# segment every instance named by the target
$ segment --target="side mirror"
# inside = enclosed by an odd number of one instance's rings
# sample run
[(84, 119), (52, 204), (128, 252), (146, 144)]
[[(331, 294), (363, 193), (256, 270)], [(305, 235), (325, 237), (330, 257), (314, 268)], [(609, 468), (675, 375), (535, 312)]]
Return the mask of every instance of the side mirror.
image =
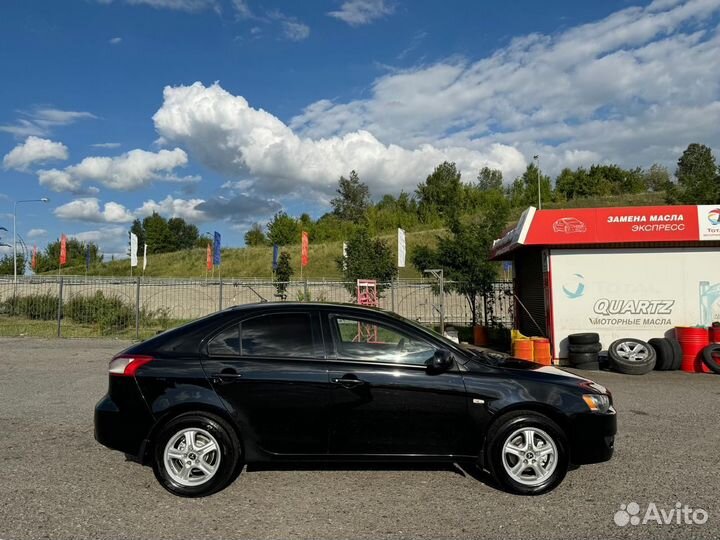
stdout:
[(444, 350), (437, 350), (434, 355), (430, 362), (429, 367), (434, 371), (445, 371), (451, 368), (453, 364), (454, 360), (453, 356), (448, 351)]

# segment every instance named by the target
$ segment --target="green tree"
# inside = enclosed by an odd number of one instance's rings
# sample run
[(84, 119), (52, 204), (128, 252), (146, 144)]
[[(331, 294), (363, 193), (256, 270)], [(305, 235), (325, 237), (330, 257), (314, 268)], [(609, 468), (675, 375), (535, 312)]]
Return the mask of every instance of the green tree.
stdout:
[(499, 237), (506, 223), (510, 207), (508, 201), (500, 190), (493, 190), (484, 202), (484, 206), (468, 221), (456, 220), (451, 224), (449, 236), (438, 237), (438, 246), (435, 250), (425, 245), (415, 249), (411, 256), (412, 263), (421, 272), (429, 268), (443, 268), (444, 278), (450, 281), (448, 288), (465, 296), (471, 310), (473, 325), (478, 323), (478, 298), (491, 290), (492, 283), (496, 278), (497, 264), (488, 260), (493, 240)]
[(351, 294), (356, 295), (356, 283), (358, 279), (376, 279), (379, 292), (385, 289), (387, 285), (397, 274), (393, 253), (387, 242), (378, 238), (372, 238), (366, 228), (360, 228), (347, 241), (346, 257), (339, 256), (336, 260), (337, 268), (342, 272), (347, 289)]
[(503, 186), (503, 176), (501, 170), (493, 169), (484, 166), (480, 171), (477, 178), (477, 186), (482, 191), (500, 190)]
[(146, 242), (145, 233), (142, 222), (138, 217), (133, 222), (130, 229), (130, 233), (132, 233), (136, 235), (138, 239), (138, 246), (143, 246)]
[(654, 192), (666, 191), (670, 188), (672, 183), (670, 178), (670, 174), (667, 168), (658, 164), (653, 164), (650, 168), (643, 173), (644, 181), (646, 188)]
[(299, 243), (301, 239), (300, 237), (301, 233), (300, 227), (298, 221), (294, 218), (290, 217), (286, 212), (280, 210), (267, 225), (268, 232), (267, 236), (269, 240), (270, 244), (276, 244), (280, 246), (291, 245)]
[(142, 222), (145, 240), (148, 245), (148, 252), (152, 254), (170, 252), (175, 250), (175, 245), (166, 219), (154, 211), (150, 216), (145, 217)]
[(267, 239), (263, 230), (262, 226), (258, 223), (254, 223), (246, 233), (245, 232), (244, 239), (246, 246), (262, 246), (267, 244)]
[(687, 148), (679, 159), (676, 174), (679, 186), (678, 201), (687, 204), (714, 204), (720, 201), (720, 177), (714, 156), (710, 148), (702, 144), (692, 143)]
[[(0, 260), (0, 275), (14, 275), (14, 262), (12, 254), (5, 254)], [(26, 260), (23, 253), (17, 252), (17, 275), (24, 275), (26, 271)]]
[(194, 247), (199, 237), (199, 232), (197, 226), (187, 222), (182, 218), (174, 217), (168, 220), (168, 228), (172, 250), (173, 251), (188, 249)]
[(370, 195), (368, 186), (362, 182), (354, 169), (347, 178), (340, 176), (337, 192), (339, 196), (330, 201), (333, 213), (341, 219), (358, 224), (364, 220), (366, 211), (370, 205)]
[(416, 192), (419, 203), (419, 210), (424, 219), (436, 213), (446, 220), (456, 217), (460, 209), (463, 192), (461, 181), (461, 174), (457, 169), (456, 164), (451, 162), (443, 162), (426, 178), (425, 182), (418, 185)]
[[(102, 262), (103, 258), (98, 246), (92, 242), (83, 242), (75, 238), (68, 238), (66, 245), (67, 267), (80, 269), (84, 268), (86, 259), (86, 251), (89, 245), (90, 253), (90, 266)], [(35, 273), (53, 272), (57, 272), (59, 267), (60, 245), (61, 243), (59, 239), (48, 244), (42, 252), (37, 253)]]
[(275, 271), (275, 278), (276, 282), (275, 285), (278, 295), (285, 299), (287, 294), (287, 286), (294, 272), (291, 266), (291, 258), (288, 252), (282, 251), (278, 257), (277, 267)]

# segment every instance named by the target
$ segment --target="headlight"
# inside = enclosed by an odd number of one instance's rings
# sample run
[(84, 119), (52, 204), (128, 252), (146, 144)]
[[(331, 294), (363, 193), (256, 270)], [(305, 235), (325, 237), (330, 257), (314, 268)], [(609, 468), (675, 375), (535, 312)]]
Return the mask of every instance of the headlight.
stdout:
[(591, 411), (601, 413), (605, 413), (609, 411), (610, 405), (610, 399), (608, 395), (600, 394), (584, 394), (583, 399)]

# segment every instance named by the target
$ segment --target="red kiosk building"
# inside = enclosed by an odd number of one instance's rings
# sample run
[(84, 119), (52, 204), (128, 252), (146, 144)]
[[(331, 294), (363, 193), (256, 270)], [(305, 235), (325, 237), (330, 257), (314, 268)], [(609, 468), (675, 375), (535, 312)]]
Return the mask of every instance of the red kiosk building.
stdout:
[(702, 206), (613, 207), (607, 208), (538, 210), (531, 206), (522, 215), (517, 225), (494, 243), (491, 259), (513, 261), (513, 279), (517, 300), (515, 325), (523, 334), (547, 336), (552, 341), (554, 359), (567, 358), (567, 335), (578, 332), (597, 332), (605, 349), (614, 339), (630, 337), (646, 340), (667, 335), (676, 326), (708, 325), (720, 319), (720, 205)]

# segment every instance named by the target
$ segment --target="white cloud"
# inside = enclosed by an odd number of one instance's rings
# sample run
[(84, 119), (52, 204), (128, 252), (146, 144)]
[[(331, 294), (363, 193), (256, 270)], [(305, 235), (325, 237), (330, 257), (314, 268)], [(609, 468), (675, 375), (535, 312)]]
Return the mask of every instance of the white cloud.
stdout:
[(209, 218), (201, 210), (197, 209), (198, 205), (204, 202), (204, 199), (184, 199), (174, 198), (169, 195), (166, 198), (158, 202), (152, 199), (144, 202), (141, 207), (135, 211), (140, 216), (148, 216), (155, 212), (165, 217), (179, 217), (192, 222), (198, 222), (205, 221)]
[(163, 105), (153, 117), (157, 131), (166, 140), (186, 147), (194, 157), (209, 167), (233, 176), (250, 176), (259, 179), (253, 186), (259, 192), (278, 194), (307, 191), (332, 192), (340, 175), (347, 174), (354, 168), (371, 187), (389, 190), (412, 189), (443, 160), (456, 161), (461, 170), (473, 175), (484, 165), (518, 173), (524, 168), (524, 159), (521, 153), (508, 145), (492, 144), (477, 150), (460, 147), (437, 147), (426, 143), (411, 150), (394, 144), (383, 144), (369, 132), (362, 130), (322, 139), (302, 138), (276, 117), (263, 110), (253, 109), (243, 97), (231, 95), (217, 84), (208, 87), (196, 82), (193, 86), (165, 87)]
[(343, 21), (352, 26), (364, 25), (393, 13), (395, 9), (384, 0), (346, 0), (341, 6), (339, 10), (329, 12), (328, 15)]
[(310, 34), (310, 27), (303, 23), (295, 20), (282, 20), (283, 35), (289, 40), (294, 41), (301, 41), (308, 38)]
[(134, 190), (148, 185), (155, 180), (161, 180), (178, 181), (177, 177), (168, 173), (176, 168), (187, 165), (187, 155), (183, 150), (176, 148), (172, 150), (161, 150), (157, 152), (150, 152), (138, 149), (133, 150), (116, 157), (86, 157), (79, 163), (60, 170), (55, 169), (38, 171), (40, 184), (56, 191), (82, 192), (84, 182), (99, 182), (112, 189), (121, 190)]
[(92, 147), (99, 148), (112, 149), (117, 148), (121, 146), (121, 143), (117, 142), (107, 142), (103, 143), (99, 143), (91, 144)]
[(108, 42), (109, 44), (116, 45), (120, 44), (123, 40), (123, 38), (121, 37), (112, 37)]
[(253, 19), (254, 15), (248, 4), (246, 0), (232, 0), (232, 5), (236, 14), (239, 19)]
[(102, 223), (127, 223), (132, 221), (134, 217), (123, 205), (113, 202), (107, 202), (101, 210), (98, 198), (80, 198), (58, 207), (54, 211), (55, 216), (61, 219), (79, 221)]
[[(132, 5), (145, 5), (159, 9), (166, 9), (189, 12), (199, 12), (209, 10), (220, 11), (220, 6), (217, 0), (124, 0), (125, 3)], [(114, 0), (96, 0), (102, 4), (111, 4)]]
[(112, 255), (116, 258), (126, 258), (128, 246), (128, 231), (125, 226), (115, 225), (101, 227), (98, 229), (85, 231), (73, 234), (68, 234), (68, 237), (77, 239), (82, 242), (92, 242), (98, 245), (105, 256), (107, 261)]
[(486, 148), (491, 144), (513, 145), (529, 157), (538, 152), (557, 171), (570, 156), (619, 162), (626, 165), (648, 165), (655, 161), (671, 162), (677, 159), (677, 149), (696, 141), (720, 147), (720, 32), (717, 21), (720, 4), (717, 0), (692, 0), (684, 3), (663, 1), (642, 8), (633, 7), (618, 11), (603, 19), (552, 35), (535, 34), (519, 37), (487, 57), (474, 60), (456, 58), (405, 70), (395, 70), (373, 81), (370, 98), (340, 103), (323, 99), (311, 104), (289, 124), (301, 137), (328, 138), (366, 129), (381, 141), (415, 147), (424, 144), (461, 146), (470, 149)]
[(40, 138), (35, 136), (30, 136), (22, 143), (17, 145), (7, 154), (3, 157), (3, 167), (6, 169), (14, 169), (22, 171), (26, 171), (31, 164), (51, 160), (64, 160), (68, 159), (68, 149), (64, 144), (47, 139)]
[(71, 124), (79, 120), (86, 119), (93, 119), (98, 118), (93, 113), (78, 111), (71, 111), (47, 107), (38, 107), (29, 112), (20, 112), (20, 117), (12, 124), (0, 125), (0, 131), (7, 132), (19, 137), (34, 136), (46, 136), (56, 127)]
[(43, 238), (47, 236), (48, 232), (46, 229), (38, 228), (33, 228), (28, 231), (27, 235), (28, 239)]

